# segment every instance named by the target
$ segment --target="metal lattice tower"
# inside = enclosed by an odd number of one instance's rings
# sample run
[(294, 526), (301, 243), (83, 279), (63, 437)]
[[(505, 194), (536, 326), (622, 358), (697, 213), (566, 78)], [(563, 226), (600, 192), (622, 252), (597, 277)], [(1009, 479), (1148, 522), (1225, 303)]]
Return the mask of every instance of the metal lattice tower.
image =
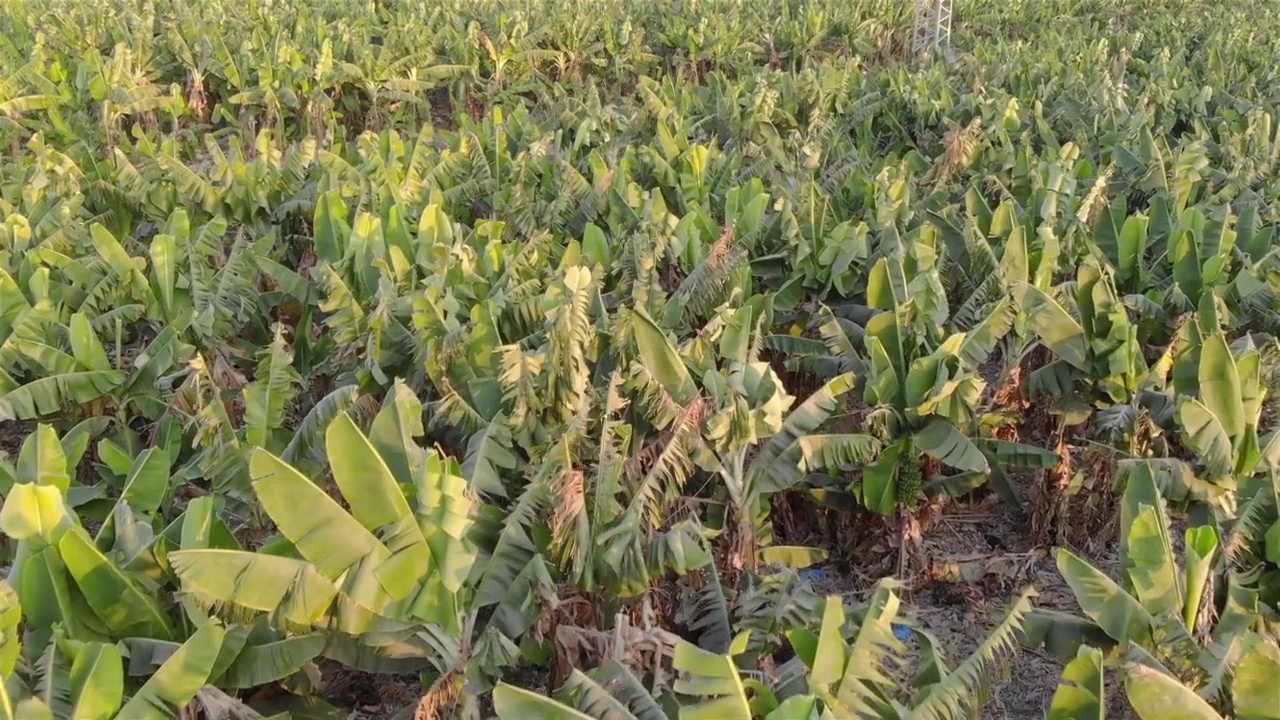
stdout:
[(950, 48), (952, 17), (952, 0), (916, 0), (912, 45), (912, 57), (919, 57), (921, 53), (926, 53), (938, 49), (948, 52)]

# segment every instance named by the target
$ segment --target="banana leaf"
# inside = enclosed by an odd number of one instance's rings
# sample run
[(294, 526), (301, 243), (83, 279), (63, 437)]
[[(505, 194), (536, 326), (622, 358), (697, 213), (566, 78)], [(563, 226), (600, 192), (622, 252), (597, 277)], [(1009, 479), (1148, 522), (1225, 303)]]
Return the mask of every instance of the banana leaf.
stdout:
[(649, 375), (662, 386), (675, 402), (683, 406), (693, 401), (697, 393), (697, 389), (687, 367), (665, 332), (642, 310), (636, 309), (634, 313), (634, 330), (641, 363)]
[(507, 493), (502, 477), (502, 471), (511, 471), (517, 468), (519, 461), (512, 451), (512, 439), (506, 416), (499, 414), (481, 430), (470, 438), (462, 468), (462, 473), (474, 489), (492, 497), (506, 497)]
[(1236, 363), (1222, 333), (1218, 332), (1206, 338), (1201, 349), (1199, 371), (1199, 397), (1204, 406), (1217, 420), (1228, 437), (1233, 440), (1241, 435), (1248, 420), (1245, 416), (1241, 382)]
[(1155, 619), (1140, 602), (1104, 574), (1066, 549), (1058, 549), (1055, 553), (1058, 570), (1073, 591), (1084, 613), (1088, 616), (1112, 638), (1119, 642), (1129, 641), (1144, 645), (1150, 645)]
[[(597, 720), (597, 718), (560, 703), (544, 695), (500, 682), (493, 692), (493, 703), (498, 716), (502, 720)], [(633, 720), (625, 715), (615, 715), (620, 720)]]
[(1180, 681), (1157, 670), (1141, 665), (1129, 666), (1126, 677), (1126, 689), (1129, 701), (1142, 720), (1222, 720), (1221, 716), (1204, 700)]
[(0, 420), (32, 419), (55, 414), (72, 405), (84, 404), (108, 394), (120, 387), (124, 380), (124, 374), (116, 370), (67, 372), (40, 378), (0, 394)]
[(1240, 718), (1273, 720), (1280, 717), (1280, 683), (1275, 682), (1280, 675), (1280, 650), (1273, 639), (1250, 633), (1245, 642), (1244, 651), (1233, 669), (1231, 681), (1232, 700), (1236, 716)]
[(113, 720), (123, 700), (124, 686), (123, 660), (120, 651), (115, 645), (91, 641), (80, 648), (71, 666), (70, 681), (72, 704), (69, 717), (75, 720)]
[(209, 620), (194, 633), (160, 668), (121, 709), (119, 717), (134, 720), (165, 720), (176, 717), (178, 713), (205, 684), (219, 656), (224, 634), (223, 626), (215, 620)]
[(250, 462), (250, 471), (258, 499), (284, 535), (289, 538), (302, 556), (314, 563), (317, 570), (331, 580), (337, 579), (359, 562), (367, 560), (375, 567), (390, 557), (390, 552), (372, 533), (338, 505), (331, 497), (308, 479), (267, 451), (255, 447)]
[(1105, 720), (1105, 699), (1103, 686), (1102, 655), (1100, 650), (1090, 647), (1081, 647), (1078, 656), (1067, 665), (1053, 697), (1047, 715), (1047, 720)]
[(276, 626), (305, 629), (322, 626), (330, 616), (339, 589), (313, 565), (305, 561), (292, 558), (234, 550), (181, 550), (169, 553), (169, 561), (182, 583), (183, 590), (206, 603), (218, 603), (259, 613), (270, 613)]
[(398, 483), (410, 486), (415, 480), (425, 454), (416, 440), (424, 434), (422, 405), (412, 390), (401, 380), (397, 379), (385, 397), (381, 408), (375, 417), (369, 431), (369, 441), (390, 470)]
[(904, 439), (885, 448), (874, 462), (864, 467), (860, 487), (856, 488), (863, 504), (868, 509), (882, 515), (891, 515), (896, 511), (898, 502), (897, 489), (897, 475), (900, 458), (903, 453), (912, 451), (909, 440)]
[(1203, 461), (1207, 473), (1213, 478), (1221, 478), (1231, 471), (1233, 464), (1233, 455), (1231, 438), (1217, 416), (1207, 407), (1196, 399), (1189, 397), (1180, 397), (1178, 406), (1177, 416), (1181, 438)]
[(145, 590), (136, 580), (98, 550), (82, 527), (75, 526), (64, 533), (58, 541), (59, 553), (73, 579), (87, 600), (94, 614), (119, 638), (136, 635), (170, 640), (174, 635), (171, 623), (156, 598)]
[(0, 533), (20, 542), (35, 537), (45, 544), (56, 542), (71, 522), (61, 493), (56, 485), (40, 485), (29, 483), (19, 483), (12, 487), (0, 511)]
[(323, 634), (310, 634), (290, 637), (271, 642), (247, 645), (236, 655), (234, 660), (217, 681), (219, 687), (230, 689), (253, 688), (283, 679), (293, 674), (321, 654), (327, 644)]
[(967, 472), (985, 472), (990, 468), (987, 459), (974, 443), (949, 422), (940, 418), (935, 418), (925, 427), (914, 434), (913, 439), (915, 446), (930, 456), (951, 467)]
[(574, 705), (593, 717), (611, 718), (615, 712), (624, 720), (668, 720), (658, 701), (626, 665), (610, 659), (603, 665), (587, 674), (574, 669), (561, 692), (574, 700)]
[(794, 408), (785, 418), (781, 429), (776, 433), (761, 447), (748, 468), (748, 482), (758, 488), (761, 493), (774, 493), (790, 488), (802, 481), (805, 475), (799, 468), (802, 451), (798, 444), (799, 440), (811, 434), (824, 424), (839, 407), (838, 399), (853, 388), (854, 376), (847, 373), (832, 379)]
[[(683, 706), (680, 713), (682, 720), (752, 720), (752, 709), (740, 673), (730, 657), (735, 652), (732, 646), (728, 655), (719, 655), (703, 650), (685, 641), (676, 646), (673, 657), (673, 667), (681, 673), (674, 681), (672, 688), (675, 692), (701, 699)], [(745, 646), (745, 636), (741, 635), (734, 640), (733, 646)]]
[(1088, 343), (1081, 325), (1055, 300), (1038, 287), (1024, 284), (1021, 288), (1025, 294), (1023, 304), (1033, 330), (1045, 345), (1059, 358), (1081, 371), (1090, 372)]

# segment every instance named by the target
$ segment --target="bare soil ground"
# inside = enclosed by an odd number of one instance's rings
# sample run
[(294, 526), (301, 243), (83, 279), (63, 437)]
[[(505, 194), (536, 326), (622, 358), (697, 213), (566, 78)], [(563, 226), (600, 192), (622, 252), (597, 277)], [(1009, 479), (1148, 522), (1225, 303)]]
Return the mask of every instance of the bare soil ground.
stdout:
[(32, 423), (13, 421), (0, 421), (0, 453), (5, 453), (11, 462), (16, 462), (23, 442), (35, 427)]
[[(1071, 591), (1056, 569), (1050, 546), (1030, 536), (1027, 520), (992, 494), (980, 500), (951, 502), (924, 533), (915, 586), (903, 589), (912, 618), (940, 640), (950, 667), (960, 663), (984, 640), (1027, 586), (1036, 589), (1035, 607), (1077, 614), (1081, 612)], [(980, 718), (998, 720), (1044, 717), (1060, 678), (1063, 664), (1046, 652), (1020, 648), (1003, 669), (1002, 678), (991, 688)], [(839, 594), (850, 600), (861, 600), (879, 577), (893, 574), (893, 568), (885, 566), (895, 553), (870, 560), (865, 567), (851, 566), (847, 573), (829, 571), (827, 578), (813, 582), (819, 592)], [(1115, 539), (1095, 543), (1093, 547), (1075, 547), (1071, 550), (1114, 578), (1118, 560)], [(1109, 717), (1125, 717), (1123, 704), (1119, 697), (1109, 700)]]

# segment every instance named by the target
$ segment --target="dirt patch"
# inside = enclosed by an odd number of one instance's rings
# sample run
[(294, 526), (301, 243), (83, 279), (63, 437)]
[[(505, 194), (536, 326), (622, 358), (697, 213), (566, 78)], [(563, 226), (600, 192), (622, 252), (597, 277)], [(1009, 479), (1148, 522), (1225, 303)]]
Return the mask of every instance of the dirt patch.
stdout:
[(322, 666), (323, 685), (321, 695), (326, 700), (337, 707), (352, 711), (352, 718), (388, 718), (405, 708), (414, 706), (421, 694), (419, 678), (414, 675), (376, 674), (361, 673), (332, 662), (324, 662)]
[(1, 421), (0, 426), (0, 451), (12, 462), (16, 462), (22, 445), (25, 439), (36, 427), (33, 423), (21, 421)]
[[(1026, 520), (994, 496), (980, 503), (954, 504), (925, 537), (923, 556), (928, 564), (929, 587), (912, 598), (920, 622), (940, 639), (953, 665), (969, 655), (1004, 616), (1009, 607), (1027, 585), (1036, 588), (1035, 607), (1077, 614), (1080, 610), (1074, 596), (1057, 571), (1050, 548), (1037, 544), (1026, 529)], [(1022, 649), (993, 687), (980, 717), (994, 719), (1043, 717), (1059, 682), (1062, 667), (1059, 661), (1044, 651)], [(1072, 548), (1109, 575), (1114, 571), (1117, 559), (1114, 545), (1095, 548)]]
[[(1035, 607), (1080, 615), (1074, 596), (1056, 569), (1050, 546), (1039, 544), (1028, 530), (1028, 519), (993, 495), (975, 501), (952, 501), (923, 533), (918, 566), (903, 594), (914, 620), (940, 640), (951, 668), (961, 662), (983, 641), (1027, 585), (1036, 589)], [(1019, 649), (988, 692), (980, 718), (996, 720), (1044, 717), (1060, 678), (1063, 664), (1047, 652)], [(865, 564), (856, 562), (847, 568), (829, 568), (826, 576), (813, 582), (819, 593), (838, 594), (849, 600), (861, 600), (879, 577), (886, 575), (887, 558), (867, 552)], [(1114, 578), (1118, 567), (1117, 544), (1106, 542), (1093, 547), (1072, 547), (1072, 551)], [(1118, 696), (1108, 703), (1122, 714), (1123, 704)], [(1108, 682), (1113, 693), (1119, 686)]]

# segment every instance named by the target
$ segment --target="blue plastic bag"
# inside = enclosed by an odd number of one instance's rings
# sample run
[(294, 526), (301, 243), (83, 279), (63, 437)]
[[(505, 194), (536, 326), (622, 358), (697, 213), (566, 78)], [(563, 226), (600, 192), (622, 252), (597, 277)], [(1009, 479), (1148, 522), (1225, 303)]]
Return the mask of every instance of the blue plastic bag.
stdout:
[(799, 577), (802, 581), (815, 580), (823, 580), (828, 579), (824, 568), (818, 567), (810, 567), (799, 571)]

